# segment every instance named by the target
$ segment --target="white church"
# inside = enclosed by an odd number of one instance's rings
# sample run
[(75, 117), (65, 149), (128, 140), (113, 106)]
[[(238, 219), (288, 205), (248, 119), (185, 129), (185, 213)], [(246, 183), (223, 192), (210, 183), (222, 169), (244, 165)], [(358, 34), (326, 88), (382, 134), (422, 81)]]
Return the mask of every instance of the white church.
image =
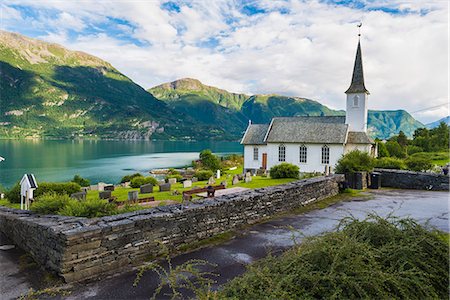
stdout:
[(286, 117), (274, 117), (269, 124), (249, 124), (241, 141), (244, 146), (244, 171), (254, 172), (259, 169), (268, 170), (273, 166), (285, 162), (299, 166), (301, 172), (325, 172), (325, 170), (332, 170), (343, 154), (356, 149), (376, 155), (376, 146), (374, 142), (367, 134), (368, 107), (367, 102), (369, 93), (365, 86), (364, 80), (360, 41), (358, 43), (351, 85), (347, 90), (346, 116)]

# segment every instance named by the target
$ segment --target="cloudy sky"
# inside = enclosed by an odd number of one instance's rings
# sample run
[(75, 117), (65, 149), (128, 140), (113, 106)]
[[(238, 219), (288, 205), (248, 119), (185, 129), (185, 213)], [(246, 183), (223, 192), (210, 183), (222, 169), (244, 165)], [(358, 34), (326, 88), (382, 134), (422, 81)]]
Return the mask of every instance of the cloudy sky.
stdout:
[(233, 92), (256, 93), (273, 93), (310, 98), (336, 109), (345, 109), (345, 90), (349, 87), (358, 37), (356, 23), (363, 22), (361, 39), (365, 72), (366, 86), (371, 93), (369, 100), (369, 109), (406, 109), (425, 124), (448, 114), (448, 0), (421, 0), (340, 1), (262, 0), (258, 1), (232, 0), (167, 1), (161, 0), (68, 1), (24, 0), (20, 1), (2, 0), (0, 4), (2, 29), (61, 44), (71, 49), (84, 51), (108, 61), (126, 75), (145, 88), (184, 77), (196, 78), (206, 84), (220, 87)]

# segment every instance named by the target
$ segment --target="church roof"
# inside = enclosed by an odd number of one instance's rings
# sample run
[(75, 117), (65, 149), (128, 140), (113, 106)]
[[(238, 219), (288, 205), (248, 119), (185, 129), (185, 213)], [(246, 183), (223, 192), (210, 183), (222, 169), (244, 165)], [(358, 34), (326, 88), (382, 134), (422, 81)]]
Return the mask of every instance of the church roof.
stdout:
[(369, 94), (369, 93), (365, 86), (364, 81), (363, 66), (362, 62), (361, 47), (359, 40), (358, 43), (356, 55), (353, 72), (352, 81), (350, 86), (346, 92), (344, 93), (365, 93)]
[(367, 134), (366, 132), (350, 132), (348, 133), (347, 142), (349, 144), (373, 144), (374, 142)]
[(265, 143), (264, 139), (267, 132), (268, 127), (269, 129), (269, 124), (250, 124), (245, 133), (243, 138), (241, 142), (241, 144), (255, 145), (265, 144)]
[(279, 118), (273, 118), (272, 122), (266, 137), (266, 142), (287, 143), (309, 143), (332, 144), (345, 144), (348, 126), (345, 122), (345, 117), (337, 116), (333, 116), (331, 117), (301, 117)]

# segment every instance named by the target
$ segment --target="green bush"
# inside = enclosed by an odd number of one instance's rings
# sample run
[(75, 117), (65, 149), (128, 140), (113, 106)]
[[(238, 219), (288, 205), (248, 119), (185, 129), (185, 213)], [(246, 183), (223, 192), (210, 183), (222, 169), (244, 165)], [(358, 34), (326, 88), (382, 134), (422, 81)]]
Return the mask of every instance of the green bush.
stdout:
[(423, 148), (419, 147), (420, 146), (408, 145), (406, 149), (407, 149), (407, 154), (410, 155), (414, 155), (412, 154), (423, 152)]
[(221, 169), (221, 163), (219, 157), (213, 154), (212, 154), (211, 150), (207, 149), (202, 151), (201, 150), (199, 157), (202, 164), (204, 168), (210, 170), (214, 172), (219, 169)]
[(138, 177), (143, 177), (143, 175), (139, 173), (135, 173), (131, 175), (127, 175), (123, 176), (120, 182), (121, 183), (130, 182), (133, 178)]
[(273, 166), (269, 171), (270, 177), (274, 179), (281, 178), (299, 178), (299, 167), (293, 164), (287, 163), (285, 162), (278, 165)]
[(346, 219), (341, 222), (338, 231), (304, 239), (301, 243), (279, 256), (270, 256), (248, 267), (246, 273), (232, 280), (219, 292), (218, 299), (448, 299), (449, 266), (448, 245), (443, 239), (441, 233), (428, 230), (411, 219), (382, 219), (374, 215), (365, 220)]
[(58, 214), (58, 212), (72, 200), (68, 195), (60, 195), (53, 192), (49, 192), (35, 198), (36, 199), (32, 204), (30, 209), (36, 213), (45, 214)]
[(375, 161), (375, 168), (392, 169), (406, 169), (406, 165), (404, 161), (404, 160), (398, 158), (392, 157), (382, 157), (384, 158), (380, 158)]
[(143, 185), (145, 184), (149, 184), (149, 183), (155, 186), (156, 186), (158, 182), (156, 179), (156, 178), (150, 176), (146, 177), (141, 176), (139, 177), (135, 177), (131, 180), (130, 185), (133, 188), (138, 188)]
[(105, 200), (95, 199), (88, 199), (83, 201), (79, 201), (75, 199), (71, 199), (58, 213), (61, 215), (92, 218), (106, 216), (115, 214), (117, 211), (116, 205)]
[(67, 194), (65, 195), (70, 195), (77, 192), (80, 192), (81, 188), (79, 184), (72, 182), (57, 183), (51, 182), (40, 182), (42, 183), (38, 183), (38, 187), (35, 191), (33, 196), (38, 197), (44, 194), (53, 192), (60, 195)]
[(412, 156), (405, 160), (408, 169), (414, 171), (425, 171), (431, 169), (433, 166), (432, 160), (426, 157), (416, 157)]
[(336, 173), (350, 173), (364, 171), (369, 172), (373, 170), (375, 163), (375, 159), (366, 152), (363, 152), (358, 150), (354, 150), (349, 152), (341, 157), (338, 161), (335, 170)]
[(385, 145), (391, 157), (394, 156), (398, 158), (404, 158), (406, 157), (406, 153), (405, 148), (404, 148), (396, 141), (389, 141), (385, 143)]
[(82, 187), (88, 187), (90, 185), (90, 181), (89, 180), (84, 178), (79, 175), (75, 175), (73, 179), (72, 178), (72, 182), (74, 182), (78, 184)]
[(16, 184), (5, 192), (5, 197), (12, 203), (20, 203), (20, 195), (21, 189), (20, 184), (18, 181)]
[(378, 157), (380, 158), (384, 157), (388, 157), (390, 156), (385, 144), (386, 143), (381, 142), (377, 142), (378, 152)]
[(199, 181), (203, 181), (208, 180), (212, 175), (213, 177), (213, 172), (209, 170), (201, 170), (194, 173), (194, 177), (196, 177)]

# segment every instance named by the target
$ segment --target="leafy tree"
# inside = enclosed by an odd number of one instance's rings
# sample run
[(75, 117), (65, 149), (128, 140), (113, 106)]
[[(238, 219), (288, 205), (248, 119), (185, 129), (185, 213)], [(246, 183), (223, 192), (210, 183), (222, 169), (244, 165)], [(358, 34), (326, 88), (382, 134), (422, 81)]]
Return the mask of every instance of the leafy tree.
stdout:
[(17, 183), (5, 192), (5, 197), (12, 203), (20, 203), (20, 193), (21, 189), (20, 184), (18, 181)]
[(405, 135), (403, 131), (400, 131), (398, 136), (397, 137), (397, 142), (401, 145), (399, 146), (406, 147), (408, 144), (408, 139), (406, 135)]
[(382, 158), (383, 157), (389, 157), (389, 153), (386, 147), (385, 143), (381, 142), (379, 142), (377, 143), (378, 149), (378, 157)]
[(130, 182), (133, 178), (138, 177), (143, 177), (143, 175), (139, 173), (135, 173), (131, 175), (127, 175), (123, 176), (120, 182), (121, 183)]
[(72, 180), (72, 182), (74, 182), (78, 184), (82, 187), (86, 187), (90, 185), (90, 181), (89, 180), (84, 178), (77, 174), (77, 176), (76, 174)]
[(406, 153), (405, 151), (397, 141), (387, 141), (385, 145), (390, 155), (398, 158), (404, 158), (406, 157)]
[(364, 171), (369, 172), (373, 170), (375, 163), (375, 159), (366, 152), (363, 152), (358, 150), (354, 150), (349, 152), (341, 157), (338, 161), (335, 169), (336, 173), (351, 173), (360, 171)]
[(434, 128), (430, 131), (432, 137), (431, 140), (434, 149), (432, 150), (441, 150), (448, 149), (449, 147), (449, 127), (443, 122), (441, 122), (438, 127)]
[(281, 178), (299, 178), (299, 167), (293, 164), (287, 163), (285, 162), (278, 165), (276, 165), (270, 168), (269, 173), (270, 173), (270, 177), (274, 179)]
[(213, 154), (212, 154), (211, 150), (207, 149), (201, 151), (199, 157), (201, 162), (205, 169), (207, 169), (213, 171), (220, 170), (221, 168), (220, 158)]
[(156, 178), (149, 176), (147, 177), (139, 176), (137, 177), (133, 177), (135, 178), (131, 179), (130, 186), (133, 188), (138, 188), (143, 185), (147, 184), (151, 184), (154, 186), (156, 186), (158, 182), (156, 179)]

